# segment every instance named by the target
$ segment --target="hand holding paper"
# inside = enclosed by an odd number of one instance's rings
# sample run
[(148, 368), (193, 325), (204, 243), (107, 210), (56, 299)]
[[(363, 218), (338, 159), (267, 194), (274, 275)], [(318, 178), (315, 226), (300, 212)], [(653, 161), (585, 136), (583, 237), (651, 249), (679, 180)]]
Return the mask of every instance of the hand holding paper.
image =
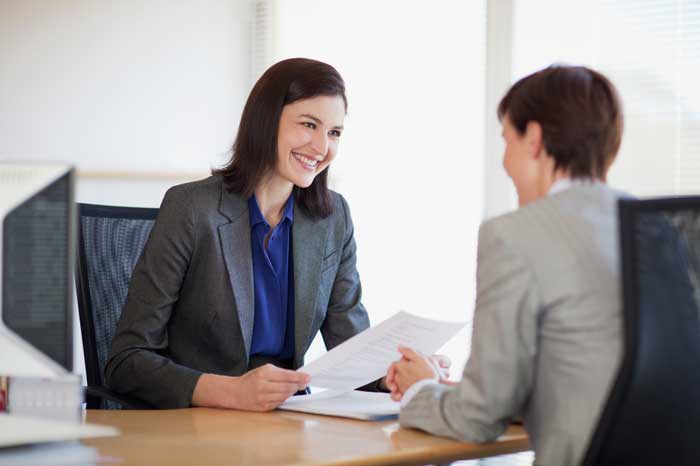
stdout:
[(398, 416), (399, 403), (391, 400), (387, 393), (378, 393), (352, 392), (354, 388), (360, 387), (385, 375), (388, 367), (401, 356), (398, 350), (398, 346), (409, 346), (429, 355), (442, 346), (466, 324), (444, 322), (420, 317), (401, 311), (378, 325), (366, 330), (331, 350), (323, 356), (299, 369), (311, 376), (311, 386), (333, 389), (323, 392), (289, 398), (279, 409), (348, 417), (369, 420), (387, 419)]
[(410, 347), (424, 354), (432, 354), (457, 333), (466, 324), (439, 321), (416, 316), (404, 311), (400, 312), (376, 326), (366, 330), (331, 350), (323, 356), (299, 369), (312, 377), (309, 385), (338, 390), (350, 390), (364, 385), (385, 375), (390, 364), (401, 357), (398, 349), (399, 345)]

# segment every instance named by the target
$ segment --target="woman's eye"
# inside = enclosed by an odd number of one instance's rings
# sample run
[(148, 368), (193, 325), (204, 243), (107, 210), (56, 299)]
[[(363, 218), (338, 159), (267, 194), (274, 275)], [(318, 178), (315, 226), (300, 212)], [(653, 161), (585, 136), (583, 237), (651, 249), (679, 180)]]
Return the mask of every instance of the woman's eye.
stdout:
[(316, 127), (315, 123), (309, 122), (303, 122), (302, 125), (306, 127), (311, 129), (315, 129)]
[(339, 130), (331, 130), (329, 133), (330, 136), (335, 137), (340, 137), (341, 133)]

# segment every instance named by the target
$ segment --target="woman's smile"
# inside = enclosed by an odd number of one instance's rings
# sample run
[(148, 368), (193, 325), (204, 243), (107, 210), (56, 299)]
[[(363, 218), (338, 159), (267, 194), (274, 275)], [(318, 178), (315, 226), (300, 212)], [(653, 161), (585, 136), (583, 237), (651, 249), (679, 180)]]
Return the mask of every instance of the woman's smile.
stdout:
[(318, 165), (321, 161), (315, 158), (310, 157), (300, 153), (292, 151), (293, 156), (300, 164), (304, 169), (310, 171), (314, 171)]

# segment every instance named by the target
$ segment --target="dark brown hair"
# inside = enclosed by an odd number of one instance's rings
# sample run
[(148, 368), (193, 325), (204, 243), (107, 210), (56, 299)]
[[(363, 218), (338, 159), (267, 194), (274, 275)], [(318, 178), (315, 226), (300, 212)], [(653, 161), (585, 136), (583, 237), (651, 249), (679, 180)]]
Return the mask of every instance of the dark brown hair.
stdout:
[(527, 122), (534, 121), (541, 124), (545, 148), (548, 154), (554, 158), (555, 168), (569, 171), (572, 177), (588, 177), (604, 179), (620, 147), (623, 127), (623, 119), (621, 103), (615, 87), (605, 76), (587, 67), (554, 65), (523, 78), (514, 84), (502, 99), (498, 107), (498, 116), (501, 121), (505, 116), (521, 135), (526, 131)]
[[(347, 112), (347, 103), (344, 81), (335, 68), (320, 61), (302, 58), (293, 58), (278, 62), (267, 70), (256, 82), (247, 100), (241, 118), (230, 161), (222, 168), (213, 170), (212, 173), (222, 175), (228, 190), (242, 195), (247, 198), (252, 195), (256, 186), (277, 164), (277, 141), (280, 117), (284, 106), (299, 100), (320, 96), (342, 96)], [(314, 217), (325, 218), (333, 212), (333, 201), (328, 186), (328, 168), (316, 176), (310, 187), (304, 188), (294, 187), (293, 192), (296, 202)]]

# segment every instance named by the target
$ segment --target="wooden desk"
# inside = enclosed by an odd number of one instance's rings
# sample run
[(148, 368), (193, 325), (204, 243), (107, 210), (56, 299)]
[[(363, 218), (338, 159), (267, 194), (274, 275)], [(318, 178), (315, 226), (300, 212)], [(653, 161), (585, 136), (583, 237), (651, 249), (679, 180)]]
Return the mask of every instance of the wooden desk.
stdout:
[(111, 425), (121, 429), (121, 437), (85, 440), (84, 444), (97, 447), (101, 456), (112, 457), (121, 466), (152, 465), (196, 465), (200, 466), (219, 465), (331, 465), (335, 466), (386, 465), (416, 465), (430, 463), (438, 463), (518, 452), (528, 450), (528, 438), (522, 427), (513, 425), (497, 442), (479, 445), (459, 442), (429, 435), (410, 429), (400, 429), (397, 421), (369, 422), (288, 412), (253, 413), (202, 408), (176, 410), (150, 411), (123, 411), (87, 410), (86, 422)]

